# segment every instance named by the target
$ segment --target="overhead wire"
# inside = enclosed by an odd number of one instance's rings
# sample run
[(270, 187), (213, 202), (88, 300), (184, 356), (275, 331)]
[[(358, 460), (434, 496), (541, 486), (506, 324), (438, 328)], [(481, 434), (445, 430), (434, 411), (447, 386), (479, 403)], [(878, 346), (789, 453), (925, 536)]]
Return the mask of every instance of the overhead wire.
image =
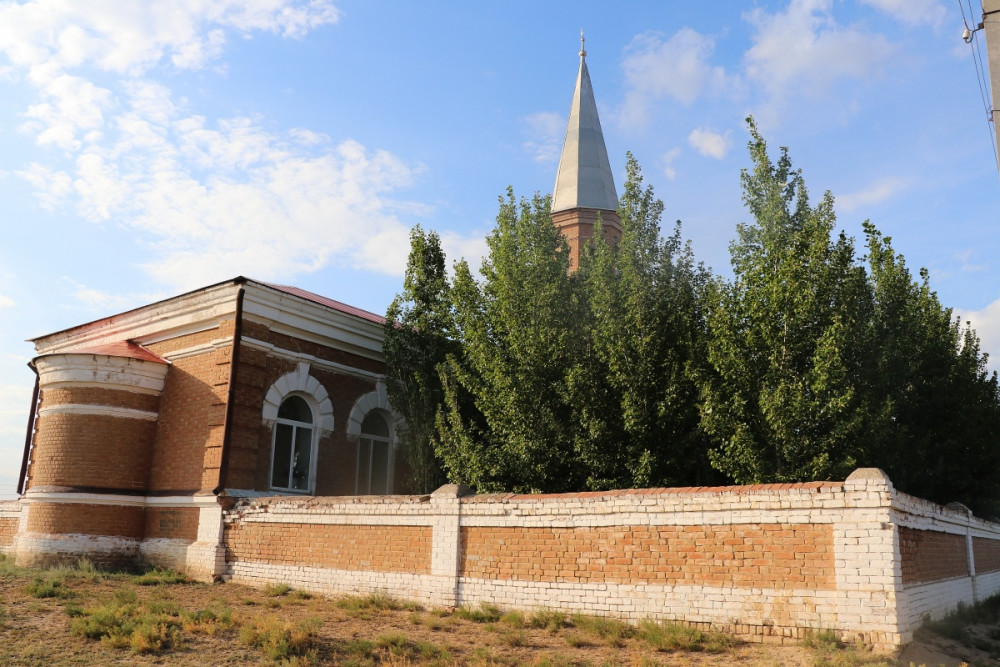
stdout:
[[(967, 41), (970, 45), (976, 72), (977, 82), (986, 115), (986, 125), (989, 143), (994, 156), (994, 165), (1000, 173), (1000, 157), (997, 153), (994, 112), (985, 61), (983, 57), (978, 35), (980, 23), (975, 20), (975, 14), (971, 4), (971, 0), (965, 0), (970, 15), (967, 20), (962, 0), (957, 0), (966, 30), (970, 33), (970, 37)], [(974, 28), (970, 28), (969, 19), (973, 20)]]

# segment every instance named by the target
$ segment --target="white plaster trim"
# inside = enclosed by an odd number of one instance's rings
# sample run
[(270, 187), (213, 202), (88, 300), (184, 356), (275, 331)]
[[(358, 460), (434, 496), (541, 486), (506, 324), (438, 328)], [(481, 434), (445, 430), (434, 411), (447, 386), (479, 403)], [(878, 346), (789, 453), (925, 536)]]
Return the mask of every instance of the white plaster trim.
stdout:
[(85, 386), (109, 389), (116, 389), (149, 394), (159, 394), (163, 388), (167, 371), (167, 364), (131, 358), (110, 356), (91, 353), (62, 353), (46, 355), (36, 358), (34, 362), (39, 375), (39, 385), (42, 390), (64, 386)]
[(43, 407), (37, 411), (39, 416), (50, 414), (77, 414), (107, 416), (119, 418), (136, 419), (150, 421), (156, 421), (159, 413), (135, 409), (104, 405), (80, 404), (61, 404), (59, 405)]
[(282, 376), (268, 389), (263, 403), (262, 416), (263, 423), (272, 427), (277, 418), (279, 407), (286, 397), (294, 393), (303, 394), (307, 397), (313, 399), (314, 405), (318, 412), (317, 427), (323, 436), (329, 435), (334, 430), (334, 416), (332, 403), (324, 386), (314, 377), (309, 374), (310, 364), (305, 361), (300, 361), (297, 370)]
[(98, 345), (131, 340), (141, 344), (166, 340), (209, 329), (232, 317), (236, 309), (236, 296), (241, 285), (230, 281), (205, 288), (93, 322), (32, 339), (39, 354), (53, 353), (85, 345)]
[(214, 317), (210, 321), (196, 322), (187, 326), (176, 328), (168, 332), (155, 333), (142, 337), (140, 344), (144, 346), (151, 345), (181, 337), (218, 329), (221, 323), (229, 319), (228, 314), (225, 314)]
[(162, 357), (171, 361), (213, 352), (229, 347), (233, 344), (233, 336), (215, 339), (208, 342), (193, 346), (163, 353)]
[(374, 372), (322, 359), (308, 354), (291, 351), (263, 341), (243, 336), (240, 342), (251, 348), (298, 362), (305, 362), (321, 370), (328, 371), (333, 371), (366, 379), (379, 380), (384, 379), (384, 374)]
[(20, 499), (25, 503), (41, 502), (46, 503), (58, 503), (104, 505), (143, 507), (160, 507), (183, 506), (209, 507), (218, 505), (216, 496), (134, 496), (111, 494), (77, 493), (43, 492), (30, 491)]
[(245, 320), (257, 322), (269, 326), (272, 330), (332, 347), (348, 351), (381, 361), (383, 334), (382, 325), (334, 309), (303, 298), (260, 285), (248, 283), (244, 298), (243, 312)]
[(405, 429), (405, 422), (393, 409), (388, 399), (385, 383), (380, 380), (377, 384), (375, 390), (359, 397), (352, 408), (347, 421), (346, 430), (348, 439), (353, 442), (357, 442), (361, 433), (361, 425), (368, 413), (375, 409), (381, 411), (389, 423), (392, 445), (395, 449), (398, 440), (396, 432)]

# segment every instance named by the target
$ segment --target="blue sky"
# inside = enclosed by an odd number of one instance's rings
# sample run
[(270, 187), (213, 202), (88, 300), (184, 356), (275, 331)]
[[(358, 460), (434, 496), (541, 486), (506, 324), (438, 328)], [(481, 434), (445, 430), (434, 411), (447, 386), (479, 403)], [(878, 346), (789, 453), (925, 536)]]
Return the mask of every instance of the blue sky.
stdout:
[(551, 190), (578, 63), (579, 29), (586, 30), (588, 63), (619, 190), (626, 151), (633, 151), (666, 207), (665, 226), (680, 218), (697, 256), (719, 273), (728, 273), (728, 246), (737, 223), (745, 220), (738, 173), (747, 163), (745, 117), (753, 113), (773, 149), (787, 144), (814, 197), (833, 191), (841, 227), (857, 237), (866, 217), (891, 238), (914, 270), (925, 265), (943, 302), (972, 319), (989, 350), (1000, 360), (999, 178), (970, 48), (960, 39), (963, 23), (958, 3), (933, 0), (810, 0), (706, 3), (565, 1), (415, 2), (372, 0), (157, 0), (125, 4), (116, 0), (0, 2), (0, 309), (0, 497), (14, 492), (33, 380), (28, 339), (241, 274), (295, 285), (381, 313), (401, 286), (409, 229), (417, 223), (441, 233), (450, 258), (465, 256), (477, 265), (501, 195), (510, 184), (520, 196)]

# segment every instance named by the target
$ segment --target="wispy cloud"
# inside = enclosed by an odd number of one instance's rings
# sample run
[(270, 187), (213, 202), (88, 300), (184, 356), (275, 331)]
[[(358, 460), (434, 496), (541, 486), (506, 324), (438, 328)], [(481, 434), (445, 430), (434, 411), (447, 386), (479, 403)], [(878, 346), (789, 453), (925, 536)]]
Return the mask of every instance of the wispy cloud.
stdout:
[(832, 0), (792, 0), (785, 11), (769, 13), (759, 7), (743, 15), (754, 29), (752, 46), (745, 55), (746, 76), (768, 94), (772, 112), (782, 107), (799, 94), (821, 96), (829, 93), (837, 82), (843, 79), (866, 80), (878, 74), (895, 49), (886, 36), (857, 27), (838, 24), (832, 14)]
[(1000, 370), (1000, 298), (980, 310), (964, 310), (956, 309), (954, 313), (963, 322), (969, 321), (980, 337), (982, 351), (990, 354), (990, 367), (996, 370)]
[(872, 183), (866, 187), (856, 192), (836, 195), (836, 205), (840, 211), (852, 213), (866, 206), (874, 206), (882, 203), (905, 191), (910, 185), (909, 180), (899, 177), (884, 177)]
[(730, 76), (722, 67), (711, 65), (710, 59), (715, 47), (715, 40), (690, 28), (683, 28), (665, 40), (663, 33), (652, 31), (637, 35), (626, 49), (623, 65), (626, 87), (624, 103), (618, 118), (624, 126), (648, 123), (651, 104), (669, 96), (687, 107), (703, 94), (716, 94), (740, 87), (738, 77)]
[(723, 159), (732, 145), (731, 131), (727, 131), (723, 134), (718, 133), (708, 129), (702, 128), (697, 128), (690, 133), (688, 140), (689, 144), (702, 155), (719, 159)]
[(530, 114), (524, 118), (525, 133), (529, 138), (522, 144), (522, 148), (531, 155), (534, 160), (541, 163), (552, 163), (558, 160), (566, 127), (565, 117), (558, 113), (549, 111)]
[[(383, 150), (372, 150), (352, 140), (335, 140), (307, 128), (265, 129), (266, 120), (246, 117), (208, 118), (197, 113), (154, 77), (161, 68), (198, 69), (220, 61), (230, 36), (269, 32), (294, 39), (319, 26), (338, 22), (339, 10), (324, 0), (195, 0), (183, 3), (160, 0), (127, 6), (108, 0), (78, 5), (40, 1), (0, 6), (0, 51), (37, 97), (25, 111), (22, 129), (41, 147), (57, 149), (15, 172), (32, 187), (43, 209), (69, 208), (87, 220), (127, 225), (153, 256), (138, 259), (155, 279), (172, 288), (187, 288), (247, 272), (280, 280), (333, 263), (396, 274), (405, 268), (407, 229), (399, 215), (425, 216), (428, 206), (396, 197), (394, 193), (413, 184), (422, 168)], [(529, 120), (539, 132), (548, 132), (555, 120), (543, 114)]]
[(673, 180), (676, 176), (676, 169), (674, 166), (674, 162), (681, 153), (681, 149), (678, 146), (667, 151), (663, 156), (661, 160), (664, 173), (668, 179)]
[(937, 27), (941, 25), (947, 13), (940, 0), (859, 0), (864, 4), (874, 7), (890, 15), (895, 19), (910, 25), (929, 25)]

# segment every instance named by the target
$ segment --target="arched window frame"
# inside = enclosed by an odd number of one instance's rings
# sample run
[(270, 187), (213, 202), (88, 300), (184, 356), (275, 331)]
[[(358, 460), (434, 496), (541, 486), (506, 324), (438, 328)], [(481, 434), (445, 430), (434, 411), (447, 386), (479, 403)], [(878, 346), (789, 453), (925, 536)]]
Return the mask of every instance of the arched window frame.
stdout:
[(357, 469), (357, 460), (361, 444), (361, 427), (368, 414), (375, 411), (385, 420), (389, 430), (388, 483), (388, 494), (394, 493), (395, 464), (398, 452), (399, 434), (406, 429), (405, 421), (393, 409), (388, 400), (385, 384), (379, 381), (375, 390), (360, 397), (355, 403), (347, 419), (346, 432), (349, 441), (355, 444), (355, 487), (356, 493), (360, 493)]
[[(270, 448), (270, 465), (268, 471), (268, 489), (288, 493), (310, 495), (315, 493), (319, 438), (331, 435), (334, 427), (333, 407), (327, 391), (317, 379), (309, 375), (309, 362), (301, 362), (295, 371), (282, 376), (270, 387), (265, 397), (262, 413), (262, 422), (271, 429)], [(312, 412), (313, 428), (310, 452), (310, 465), (308, 487), (305, 491), (271, 486), (273, 467), (274, 447), (280, 406), (287, 398), (296, 395), (304, 399)]]
[[(308, 395), (297, 392), (293, 392), (283, 398), (282, 405), (293, 398), (300, 398), (305, 402), (310, 411), (311, 421), (307, 422), (277, 417), (272, 431), (271, 446), (271, 463), (269, 473), (269, 488), (273, 490), (296, 494), (310, 494), (315, 487), (316, 457), (318, 453), (318, 430), (316, 422), (317, 407), (314, 400)], [(309, 431), (309, 467), (305, 489), (292, 488), (290, 484), (285, 486), (275, 485), (274, 480), (275, 457), (279, 430), (278, 426), (283, 424), (292, 427), (291, 449), (289, 456), (294, 452), (294, 444), (297, 438), (298, 431), (306, 427)], [(288, 475), (291, 476), (291, 468)]]

